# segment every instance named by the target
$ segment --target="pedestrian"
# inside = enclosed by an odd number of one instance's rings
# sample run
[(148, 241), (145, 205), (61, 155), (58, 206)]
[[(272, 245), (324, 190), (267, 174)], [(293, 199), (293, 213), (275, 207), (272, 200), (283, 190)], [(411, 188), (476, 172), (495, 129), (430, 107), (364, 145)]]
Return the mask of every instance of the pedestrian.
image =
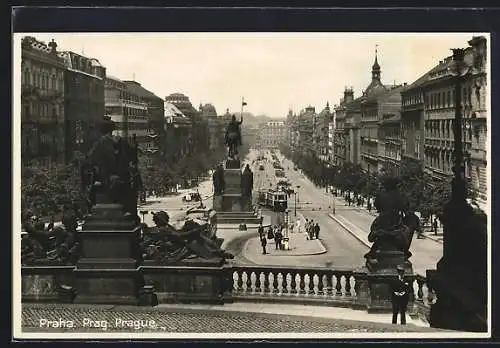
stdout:
[(433, 221), (433, 231), (436, 236), (437, 234), (438, 224), (437, 217), (435, 217)]
[(320, 228), (318, 223), (316, 223), (314, 229), (315, 239), (318, 239), (319, 238)]
[(281, 233), (278, 228), (275, 232), (274, 236), (275, 246), (275, 250), (281, 249), (280, 248), (280, 235)]
[(269, 226), (267, 234), (267, 239), (272, 240), (270, 239), (274, 239), (274, 235), (273, 230), (271, 226)]
[(404, 265), (397, 265), (397, 279), (393, 281), (392, 286), (392, 310), (393, 314), (392, 319), (392, 324), (397, 324), (397, 319), (399, 313), (401, 316), (400, 322), (402, 326), (406, 324), (406, 311), (409, 299), (410, 292), (410, 288), (409, 283), (405, 281), (404, 276), (404, 272), (405, 270)]
[(367, 208), (370, 213), (372, 208), (371, 202), (370, 198), (367, 203)]
[(262, 225), (262, 221), (261, 221), (258, 228), (259, 237), (262, 239), (263, 238), (265, 238), (264, 231), (264, 227)]
[(266, 238), (261, 238), (260, 241), (261, 239), (262, 253), (263, 254), (267, 254), (266, 249), (267, 242)]
[(309, 229), (309, 238), (310, 240), (314, 239), (314, 222), (311, 218)]

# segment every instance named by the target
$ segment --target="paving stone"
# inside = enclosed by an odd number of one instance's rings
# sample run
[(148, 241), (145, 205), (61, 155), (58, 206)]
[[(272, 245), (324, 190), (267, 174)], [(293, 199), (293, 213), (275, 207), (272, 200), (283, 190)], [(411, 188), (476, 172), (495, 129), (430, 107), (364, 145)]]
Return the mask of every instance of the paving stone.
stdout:
[[(83, 306), (39, 304), (23, 305), (22, 314), (22, 329), (28, 332), (142, 332), (208, 333), (229, 333), (233, 332), (264, 333), (296, 332), (307, 333), (358, 332), (435, 332), (435, 329), (417, 327), (412, 325), (404, 326), (337, 319), (316, 318), (303, 316), (240, 312), (231, 312), (207, 310), (179, 309), (160, 310), (153, 308), (112, 308), (101, 306)], [(73, 327), (61, 328), (40, 327), (40, 320), (57, 321), (61, 320), (73, 322)], [(116, 320), (138, 322), (137, 328), (121, 325), (116, 325)], [(106, 326), (99, 328), (88, 327), (90, 322), (84, 325), (84, 318), (91, 320), (94, 324), (106, 322)]]

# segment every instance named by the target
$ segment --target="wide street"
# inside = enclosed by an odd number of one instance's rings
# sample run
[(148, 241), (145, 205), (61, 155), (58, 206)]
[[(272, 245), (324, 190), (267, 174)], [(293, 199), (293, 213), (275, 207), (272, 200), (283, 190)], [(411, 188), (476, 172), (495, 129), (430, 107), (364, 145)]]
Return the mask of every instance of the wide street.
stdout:
[[(295, 198), (293, 194), (288, 199), (289, 216), (292, 220), (309, 218), (319, 223), (321, 229), (320, 240), (327, 251), (323, 253), (317, 253), (313, 255), (295, 255), (275, 257), (270, 255), (262, 256), (260, 248), (244, 248), (248, 239), (255, 237), (255, 233), (250, 231), (246, 233), (235, 231), (238, 235), (229, 243), (228, 250), (236, 254), (236, 262), (270, 265), (321, 267), (356, 267), (364, 264), (363, 256), (369, 249), (367, 239), (370, 226), (375, 217), (364, 209), (353, 206), (347, 206), (342, 198), (335, 198), (323, 189), (316, 186), (298, 170), (294, 170), (294, 164), (277, 153), (286, 175), (297, 193), (297, 217), (294, 216), (295, 206)], [(418, 239), (414, 238), (410, 249), (413, 254), (411, 258), (415, 272), (425, 275), (425, 269), (433, 269), (442, 255), (442, 244), (429, 239)], [(243, 164), (253, 162), (252, 169), (254, 173), (254, 201), (256, 200), (258, 189), (274, 188), (278, 180), (275, 175), (271, 157), (269, 151), (264, 151), (267, 160), (260, 162), (256, 160), (259, 154), (256, 150), (252, 150)], [(148, 198), (149, 203), (139, 208), (139, 210), (155, 211), (164, 210), (170, 214), (172, 221), (180, 219), (187, 209), (200, 204), (195, 202), (182, 202), (182, 195), (195, 190), (182, 190), (179, 195), (166, 197)], [(212, 207), (212, 183), (210, 178), (199, 183), (198, 189), (206, 206)], [(336, 211), (335, 216), (344, 226), (342, 226), (331, 217), (334, 198)], [(144, 220), (149, 226), (153, 226), (152, 215), (147, 213)], [(264, 210), (264, 214), (270, 214), (273, 224), (276, 220), (276, 215), (270, 211)], [(305, 243), (315, 243), (295, 237), (293, 240)], [(259, 163), (264, 164), (264, 171), (259, 170)], [(352, 230), (347, 232), (346, 227)], [(304, 223), (300, 225), (303, 230)]]
[[(294, 170), (294, 164), (276, 152), (285, 171), (286, 176), (292, 184), (292, 188), (297, 192), (297, 215), (318, 222), (321, 228), (320, 239), (328, 251), (325, 254), (287, 258), (283, 257), (276, 258), (276, 262), (283, 265), (320, 266), (325, 266), (328, 262), (333, 266), (345, 267), (362, 265), (364, 261), (363, 255), (369, 250), (366, 241), (370, 226), (375, 217), (364, 209), (352, 206), (345, 206), (343, 198), (335, 198), (335, 216), (366, 242), (361, 241), (343, 227), (331, 217), (334, 197), (323, 189), (316, 186), (298, 170)], [(435, 268), (437, 261), (442, 257), (442, 244), (429, 239), (418, 239), (414, 238), (410, 249), (413, 254), (411, 259), (415, 272), (425, 275), (425, 270)], [(264, 151), (267, 160), (263, 162), (265, 170), (261, 171), (256, 167), (254, 171), (255, 175), (254, 191), (263, 188), (269, 188), (271, 183), (274, 188), (277, 181), (272, 164), (271, 156), (268, 151)], [(295, 196), (291, 195), (289, 202), (290, 218), (294, 216)], [(304, 240), (304, 244), (310, 242)]]

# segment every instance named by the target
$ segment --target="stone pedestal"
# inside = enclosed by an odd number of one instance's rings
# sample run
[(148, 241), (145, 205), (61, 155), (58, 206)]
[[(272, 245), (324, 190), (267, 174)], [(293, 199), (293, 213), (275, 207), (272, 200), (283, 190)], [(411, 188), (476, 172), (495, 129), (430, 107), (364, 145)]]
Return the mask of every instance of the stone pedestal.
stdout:
[(91, 217), (85, 222), (78, 236), (81, 247), (81, 255), (75, 271), (76, 294), (75, 303), (128, 304), (137, 304), (142, 282), (138, 267), (140, 256), (140, 229), (134, 217), (124, 217), (121, 204), (97, 204), (93, 208)]
[(225, 301), (225, 296), (227, 280), (227, 271), (222, 260), (211, 260), (187, 259), (174, 264), (164, 265), (156, 265), (152, 262), (145, 262), (141, 270), (144, 276), (146, 284), (154, 286), (153, 287), (159, 303), (202, 303), (223, 304)]
[(241, 176), (242, 174), (240, 169), (239, 168), (235, 169), (227, 169), (227, 167), (224, 171), (224, 177), (225, 185), (224, 194), (241, 194)]
[[(406, 259), (404, 252), (394, 251), (376, 252), (377, 262), (373, 264), (367, 264), (366, 269), (365, 286), (368, 291), (368, 295), (366, 305), (368, 312), (392, 312), (392, 305), (391, 282), (398, 276), (397, 269), (397, 265), (405, 265), (405, 271), (404, 276), (410, 285), (415, 278), (411, 262)], [(410, 300), (408, 304), (408, 308), (412, 308), (414, 295), (410, 293)]]

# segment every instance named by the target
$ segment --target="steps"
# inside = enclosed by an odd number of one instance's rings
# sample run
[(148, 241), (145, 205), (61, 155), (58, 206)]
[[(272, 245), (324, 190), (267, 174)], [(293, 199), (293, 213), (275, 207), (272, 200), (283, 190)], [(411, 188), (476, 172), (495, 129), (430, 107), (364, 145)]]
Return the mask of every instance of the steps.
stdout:
[(252, 211), (248, 212), (239, 212), (232, 211), (228, 212), (217, 212), (217, 224), (236, 224), (240, 223), (253, 224), (260, 224), (260, 219), (256, 213)]

